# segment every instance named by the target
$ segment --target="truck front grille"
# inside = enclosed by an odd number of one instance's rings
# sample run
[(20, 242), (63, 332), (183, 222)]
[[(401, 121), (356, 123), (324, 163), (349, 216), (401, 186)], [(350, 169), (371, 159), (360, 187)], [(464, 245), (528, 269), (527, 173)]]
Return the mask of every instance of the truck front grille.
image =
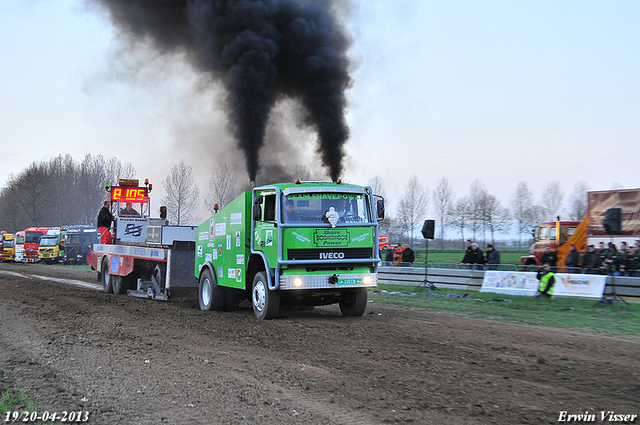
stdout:
[(289, 249), (287, 252), (287, 260), (325, 260), (330, 261), (336, 259), (365, 259), (372, 258), (372, 248), (344, 248), (340, 249)]

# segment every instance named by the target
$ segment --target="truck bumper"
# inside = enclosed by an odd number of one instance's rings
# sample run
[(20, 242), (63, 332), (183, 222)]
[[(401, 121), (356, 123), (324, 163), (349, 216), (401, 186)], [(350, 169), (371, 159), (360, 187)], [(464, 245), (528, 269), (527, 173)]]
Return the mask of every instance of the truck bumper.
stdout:
[(310, 275), (283, 275), (279, 277), (279, 290), (285, 290), (316, 289), (335, 289), (350, 288), (373, 287), (377, 286), (377, 273), (355, 273), (353, 274), (332, 274)]

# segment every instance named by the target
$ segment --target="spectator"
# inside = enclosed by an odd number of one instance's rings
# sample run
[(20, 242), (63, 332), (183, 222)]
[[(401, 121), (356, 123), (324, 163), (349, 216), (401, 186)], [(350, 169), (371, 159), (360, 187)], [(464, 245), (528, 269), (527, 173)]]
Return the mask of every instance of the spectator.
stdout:
[(500, 263), (500, 254), (498, 250), (491, 244), (487, 244), (487, 257), (486, 261), (489, 270), (497, 270)]
[(605, 250), (604, 260), (604, 264), (606, 269), (606, 274), (610, 274), (613, 275), (617, 270), (619, 255), (617, 248), (615, 244), (611, 242), (609, 242), (607, 251)]
[(585, 272), (588, 273), (597, 273), (600, 265), (600, 256), (596, 251), (594, 245), (590, 244), (585, 252), (582, 257), (581, 262)]
[(539, 270), (537, 276), (536, 276), (539, 281), (538, 294), (537, 292), (536, 298), (551, 298), (553, 294), (555, 283), (555, 276), (551, 269), (550, 264), (545, 262)]
[(402, 258), (402, 262), (404, 266), (406, 266), (411, 267), (413, 262), (415, 262), (415, 254), (413, 250), (411, 249), (409, 244), (404, 244), (403, 247)]
[(485, 259), (482, 251), (476, 243), (471, 243), (471, 257), (470, 262), (473, 266), (474, 269), (479, 270), (484, 270)]
[(550, 245), (548, 244), (546, 245), (545, 246), (545, 250), (542, 256), (541, 262), (542, 264), (547, 263), (550, 265), (552, 271), (555, 271), (557, 263), (557, 254), (553, 251), (551, 249)]
[(387, 249), (385, 256), (385, 262), (387, 262), (386, 266), (392, 266), (393, 264), (395, 254), (395, 250), (390, 244), (389, 246), (388, 244)]
[(462, 260), (461, 265), (466, 265), (468, 269), (471, 269), (472, 261), (471, 262), (472, 250), (472, 241), (467, 239), (466, 244), (466, 249), (465, 254)]
[(110, 210), (111, 201), (105, 201), (102, 208), (100, 209), (97, 220), (97, 227), (101, 238), (100, 241), (101, 244), (109, 244), (113, 243), (113, 237), (110, 228), (112, 223), (115, 219)]
[(395, 265), (400, 266), (402, 266), (402, 254), (404, 249), (401, 244), (397, 244), (394, 251), (394, 259)]
[(565, 264), (568, 273), (575, 273), (579, 271), (576, 269), (580, 267), (580, 255), (578, 250), (577, 252), (575, 245), (571, 243), (570, 247), (570, 251), (567, 256), (565, 260)]
[(607, 267), (605, 261), (606, 258), (609, 252), (605, 249), (604, 242), (599, 242), (596, 252), (598, 259), (598, 269), (600, 274), (607, 274)]
[(629, 249), (627, 268), (628, 275), (634, 277), (638, 276), (638, 268), (640, 265), (639, 247), (635, 245)]

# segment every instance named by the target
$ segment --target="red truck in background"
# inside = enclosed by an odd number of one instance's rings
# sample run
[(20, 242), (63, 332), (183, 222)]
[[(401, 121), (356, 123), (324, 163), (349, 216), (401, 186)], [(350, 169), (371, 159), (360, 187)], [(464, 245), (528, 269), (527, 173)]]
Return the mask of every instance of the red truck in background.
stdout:
[(576, 232), (581, 222), (577, 221), (558, 221), (541, 223), (536, 227), (534, 233), (534, 242), (530, 247), (528, 256), (522, 256), (520, 260), (522, 266), (536, 267), (541, 264), (541, 260), (547, 245), (554, 251), (567, 242)]
[(24, 253), (23, 262), (38, 262), (40, 258), (39, 255), (39, 243), (42, 236), (48, 232), (49, 228), (43, 228), (31, 227), (24, 230)]

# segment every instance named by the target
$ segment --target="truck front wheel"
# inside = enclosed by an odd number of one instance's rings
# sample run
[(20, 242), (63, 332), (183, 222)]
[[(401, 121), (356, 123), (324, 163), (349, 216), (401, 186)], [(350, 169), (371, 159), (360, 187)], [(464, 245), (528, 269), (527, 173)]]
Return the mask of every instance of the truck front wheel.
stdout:
[(252, 299), (253, 309), (256, 316), (259, 320), (276, 318), (279, 309), (280, 299), (280, 295), (278, 292), (269, 290), (265, 272), (259, 272), (254, 277), (252, 289)]
[(365, 288), (358, 288), (351, 290), (345, 290), (342, 295), (339, 305), (343, 316), (362, 316), (366, 310), (368, 290)]
[(101, 272), (102, 277), (103, 291), (107, 293), (112, 293), (113, 291), (112, 282), (112, 278), (110, 274), (109, 273), (109, 262), (108, 258), (105, 258), (102, 263), (102, 274)]
[(225, 302), (225, 291), (217, 285), (217, 281), (209, 269), (205, 269), (200, 277), (199, 286), (199, 302), (201, 310), (214, 310), (219, 311), (223, 309)]

